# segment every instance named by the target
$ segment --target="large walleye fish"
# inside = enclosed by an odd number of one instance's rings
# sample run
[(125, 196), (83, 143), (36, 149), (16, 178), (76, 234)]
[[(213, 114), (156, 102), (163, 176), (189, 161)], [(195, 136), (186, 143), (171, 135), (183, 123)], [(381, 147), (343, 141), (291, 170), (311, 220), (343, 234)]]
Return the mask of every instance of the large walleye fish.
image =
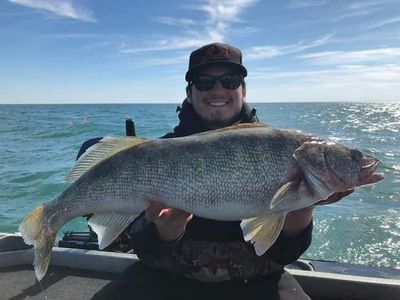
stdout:
[(239, 125), (180, 138), (151, 140), (133, 137), (107, 138), (89, 149), (80, 159), (67, 178), (74, 181), (57, 199), (38, 207), (25, 217), (19, 228), (25, 242), (35, 246), (34, 266), (37, 279), (41, 280), (47, 271), (51, 252), (57, 232), (67, 221), (82, 215), (93, 214), (88, 223), (98, 235), (100, 250), (107, 246), (143, 211), (147, 209), (151, 201), (160, 201), (167, 207), (177, 208), (205, 218), (220, 220), (243, 220), (241, 226), (245, 240), (253, 243), (257, 254), (262, 255), (275, 241), (281, 230), (285, 217), (288, 212), (311, 206), (335, 193), (359, 186), (375, 183), (383, 179), (383, 175), (375, 173), (380, 161), (356, 150), (296, 131), (273, 128), (260, 123)]

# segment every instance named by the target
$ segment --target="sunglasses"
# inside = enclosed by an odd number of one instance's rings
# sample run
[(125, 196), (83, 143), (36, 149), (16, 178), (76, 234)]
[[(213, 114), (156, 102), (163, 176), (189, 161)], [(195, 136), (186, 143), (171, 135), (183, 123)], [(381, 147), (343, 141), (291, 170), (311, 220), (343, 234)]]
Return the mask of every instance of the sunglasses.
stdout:
[(217, 81), (218, 80), (224, 89), (232, 90), (236, 89), (240, 86), (243, 81), (243, 76), (238, 74), (224, 74), (220, 76), (202, 75), (200, 75), (194, 78), (193, 78), (192, 82), (195, 86), (197, 90), (202, 91), (208, 91), (213, 88)]

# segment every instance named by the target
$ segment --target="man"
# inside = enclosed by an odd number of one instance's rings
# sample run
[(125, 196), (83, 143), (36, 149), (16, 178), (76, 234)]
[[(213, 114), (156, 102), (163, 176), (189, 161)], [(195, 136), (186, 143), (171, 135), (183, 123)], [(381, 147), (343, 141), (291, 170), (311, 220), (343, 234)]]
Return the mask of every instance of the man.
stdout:
[[(312, 221), (313, 208), (308, 208), (288, 214), (281, 233), (274, 245), (263, 256), (257, 256), (252, 245), (244, 241), (240, 226), (240, 221), (231, 222), (210, 220), (198, 217), (177, 209), (163, 207), (160, 202), (153, 202), (143, 214), (139, 216), (128, 230), (133, 248), (141, 261), (128, 269), (96, 295), (95, 299), (123, 299), (136, 296), (140, 299), (203, 299), (207, 297), (227, 299), (254, 299), (309, 299), (294, 278), (283, 269), (286, 264), (296, 261), (311, 243)], [(243, 66), (241, 50), (226, 44), (214, 43), (202, 47), (191, 53), (188, 70), (185, 77), (188, 84), (186, 90), (187, 97), (183, 104), (179, 114), (180, 124), (171, 132), (162, 138), (180, 137), (239, 123), (250, 123), (258, 121), (254, 109), (250, 110), (246, 102), (246, 85), (244, 79), (247, 75), (247, 69)], [(330, 201), (336, 201), (345, 195), (335, 195)]]

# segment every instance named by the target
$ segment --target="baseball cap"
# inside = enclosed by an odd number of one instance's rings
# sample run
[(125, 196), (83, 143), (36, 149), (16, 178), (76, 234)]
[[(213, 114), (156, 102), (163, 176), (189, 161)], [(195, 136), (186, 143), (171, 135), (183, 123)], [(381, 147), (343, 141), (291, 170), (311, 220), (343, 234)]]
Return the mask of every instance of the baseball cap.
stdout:
[(247, 72), (246, 68), (242, 65), (242, 54), (240, 49), (227, 44), (217, 43), (211, 43), (200, 48), (192, 52), (190, 56), (188, 70), (185, 76), (185, 81), (190, 82), (198, 71), (204, 67), (214, 65), (223, 65), (231, 67), (236, 69), (245, 77), (247, 76)]

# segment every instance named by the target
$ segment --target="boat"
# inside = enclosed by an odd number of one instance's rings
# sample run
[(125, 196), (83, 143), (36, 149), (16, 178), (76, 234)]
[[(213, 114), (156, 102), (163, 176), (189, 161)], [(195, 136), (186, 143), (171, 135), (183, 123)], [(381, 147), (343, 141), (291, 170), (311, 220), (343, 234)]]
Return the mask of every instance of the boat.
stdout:
[[(57, 241), (53, 248), (49, 270), (40, 283), (36, 280), (32, 264), (34, 255), (33, 248), (25, 244), (20, 234), (0, 233), (0, 299), (89, 299), (123, 270), (138, 261), (136, 254), (108, 251), (102, 251), (96, 250), (95, 240), (87, 239), (88, 235), (82, 233), (66, 234), (63, 239)], [(286, 268), (298, 281), (306, 293), (313, 299), (321, 300), (346, 299), (384, 300), (393, 299), (400, 299), (400, 270), (386, 267), (377, 267), (318, 260), (308, 260), (300, 259)], [(84, 249), (87, 245), (88, 249)]]

